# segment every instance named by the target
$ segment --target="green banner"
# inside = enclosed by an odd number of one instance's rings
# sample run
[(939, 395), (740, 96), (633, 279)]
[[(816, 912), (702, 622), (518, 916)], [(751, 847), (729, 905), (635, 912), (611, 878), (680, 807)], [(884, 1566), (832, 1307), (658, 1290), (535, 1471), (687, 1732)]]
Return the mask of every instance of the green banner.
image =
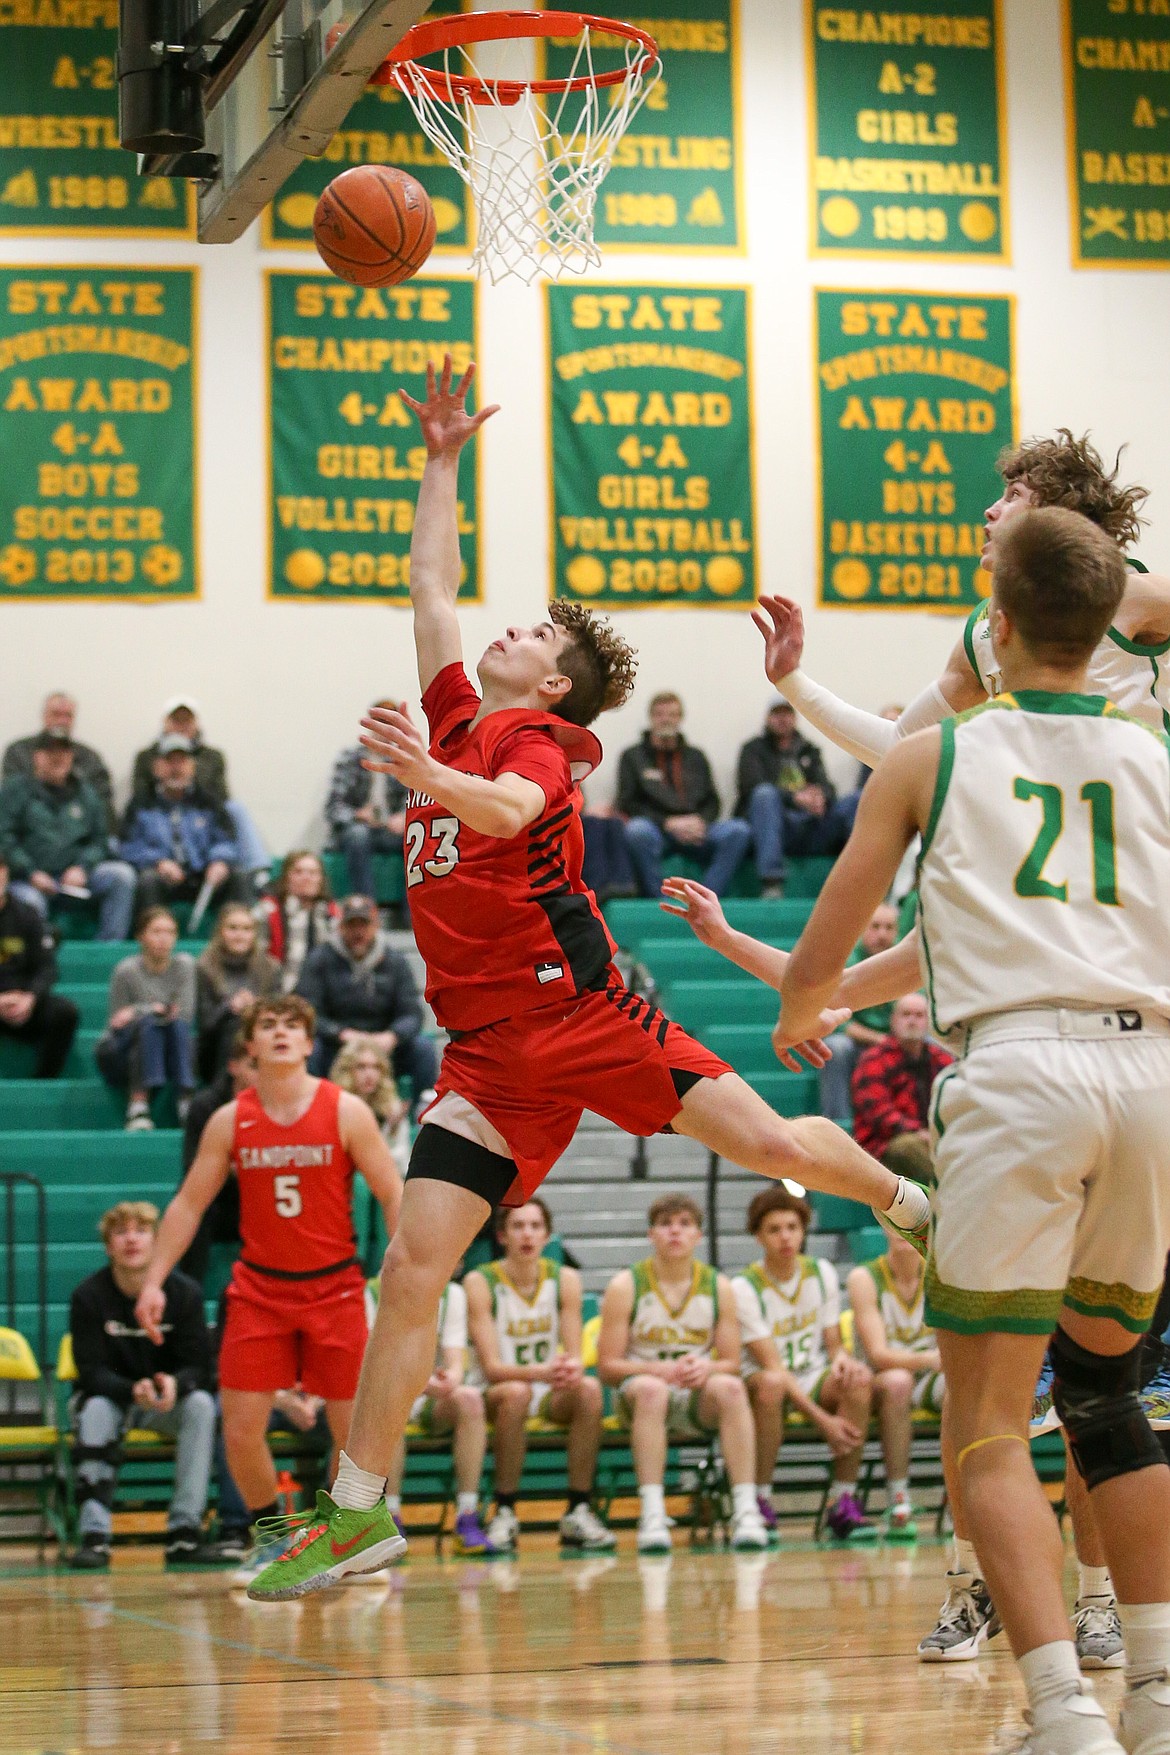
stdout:
[[(265, 210), (262, 221), (262, 243), (268, 247), (313, 247), (312, 222), (317, 200), (332, 177), (357, 164), (386, 164), (400, 167), (415, 176), (426, 187), (436, 214), (436, 250), (440, 253), (467, 253), (472, 243), (472, 212), (469, 194), (461, 178), (418, 126), (407, 99), (393, 87), (371, 85), (365, 90), (321, 157), (305, 159), (285, 182), (273, 203)], [(432, 0), (427, 19), (464, 10), (458, 0)]]
[(1064, 0), (1068, 144), (1074, 267), (1164, 268), (1170, 265), (1170, 9), (1165, 0)]
[(194, 198), (188, 185), (175, 179), (138, 177), (135, 156), (118, 146), (116, 73), (118, 0), (0, 0), (0, 235), (194, 236)]
[(755, 601), (756, 588), (747, 288), (626, 285), (548, 286), (555, 596), (615, 607), (731, 607)]
[(1002, 40), (998, 0), (969, 0), (958, 14), (948, 0), (918, 0), (912, 12), (828, 7), (806, 0), (810, 91), (813, 252), (822, 255), (921, 257), (1002, 261), (1007, 259), (1007, 178), (1002, 79)]
[[(418, 490), (426, 458), (416, 417), (399, 396), (400, 386), (421, 399), (428, 362), (438, 368), (449, 351), (457, 376), (476, 355), (476, 284), (468, 278), (418, 278), (398, 287), (362, 290), (324, 274), (268, 271), (270, 478), (269, 597), (284, 599), (409, 601), (409, 549)], [(461, 600), (480, 597), (478, 444), (463, 454), (460, 477), (459, 522), (462, 559)]]
[[(667, 17), (625, 18), (654, 36), (660, 48), (663, 73), (616, 150), (613, 166), (598, 192), (594, 236), (603, 248), (684, 250), (689, 254), (738, 251), (744, 248), (739, 127), (738, 0), (672, 0)], [(579, 37), (541, 42), (546, 77), (568, 77)], [(593, 33), (594, 66), (602, 73), (625, 64), (620, 38)]]
[(195, 536), (196, 468), (194, 405), (195, 270), (186, 269), (43, 266), (0, 268), (0, 413), (6, 437), (0, 483), (0, 599), (189, 600), (200, 595)]
[(1000, 449), (1015, 439), (1013, 300), (1007, 296), (978, 297), (937, 293), (818, 290), (814, 295), (819, 429), (819, 602), (825, 607), (930, 609), (963, 613), (989, 595), (990, 577), (980, 570), (984, 511), (1002, 489), (994, 464)]

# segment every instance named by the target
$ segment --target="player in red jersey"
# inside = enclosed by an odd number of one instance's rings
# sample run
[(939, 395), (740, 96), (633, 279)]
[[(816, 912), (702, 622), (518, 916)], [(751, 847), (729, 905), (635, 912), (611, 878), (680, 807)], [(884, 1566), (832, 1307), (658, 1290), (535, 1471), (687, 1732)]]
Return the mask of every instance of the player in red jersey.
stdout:
[[(352, 1212), (353, 1171), (360, 1171), (382, 1207), (389, 1236), (395, 1231), (402, 1181), (372, 1113), (364, 1102), (305, 1070), (313, 1046), (314, 1011), (301, 996), (290, 995), (254, 1002), (241, 1025), (256, 1068), (255, 1085), (215, 1112), (204, 1130), (196, 1159), (162, 1218), (147, 1278), (135, 1310), (150, 1339), (160, 1342), (166, 1302), (161, 1286), (194, 1237), (203, 1214), (233, 1171), (239, 1182), (242, 1249), (231, 1276), (219, 1366), (224, 1437), (229, 1467), (254, 1522), (277, 1513), (277, 1478), (266, 1436), (276, 1392), (296, 1387), (323, 1399), (335, 1447), (345, 1444), (367, 1334), (363, 1271), (357, 1257)], [(273, 1556), (259, 1553), (254, 1570)]]
[[(482, 697), (464, 673), (456, 603), (460, 572), (457, 508), (458, 453), (495, 409), (470, 416), (463, 405), (474, 367), (453, 390), (449, 357), (438, 382), (429, 370), (426, 402), (404, 398), (419, 416), (429, 454), (417, 505), (410, 574), (417, 659), (429, 745), (403, 708), (376, 707), (364, 721), (370, 766), (395, 774), (409, 789), (405, 842), (407, 890), (415, 934), (428, 969), (427, 997), (451, 1039), (414, 1148), (348, 1438), (334, 1487), (300, 1542), (251, 1584), (250, 1595), (266, 1600), (304, 1595), (368, 1565), (394, 1540), (384, 1492), (387, 1469), (415, 1398), (432, 1370), (439, 1301), (450, 1274), (496, 1204), (523, 1204), (567, 1147), (586, 1107), (640, 1136), (673, 1129), (754, 1170), (874, 1204), (897, 1227), (918, 1229), (929, 1215), (925, 1195), (870, 1159), (846, 1134), (823, 1118), (784, 1121), (725, 1064), (624, 985), (612, 962), (615, 946), (581, 875), (580, 781), (602, 758), (588, 723), (629, 696), (635, 656), (609, 625), (575, 603), (556, 603), (535, 627), (510, 627), (486, 649), (477, 667)], [(849, 1014), (825, 1014), (826, 1030)]]

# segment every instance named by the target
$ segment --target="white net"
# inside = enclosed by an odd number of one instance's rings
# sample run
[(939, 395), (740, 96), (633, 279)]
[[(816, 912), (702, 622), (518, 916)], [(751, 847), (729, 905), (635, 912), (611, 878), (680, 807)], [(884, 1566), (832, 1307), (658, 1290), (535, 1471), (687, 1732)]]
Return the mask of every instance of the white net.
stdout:
[[(610, 168), (617, 144), (662, 71), (637, 39), (604, 34), (606, 72), (613, 70), (615, 45), (626, 58), (621, 80), (600, 86), (594, 64), (594, 29), (584, 22), (562, 90), (539, 93), (515, 73), (497, 66), (500, 51), (531, 53), (531, 40), (460, 45), (427, 57), (427, 66), (408, 61), (390, 70), (387, 80), (405, 95), (429, 140), (440, 150), (472, 191), (477, 223), (472, 268), (495, 282), (512, 274), (530, 283), (542, 274), (555, 279), (563, 272), (581, 272), (602, 262), (593, 234), (597, 190)], [(460, 94), (460, 81), (476, 81), (477, 101)]]

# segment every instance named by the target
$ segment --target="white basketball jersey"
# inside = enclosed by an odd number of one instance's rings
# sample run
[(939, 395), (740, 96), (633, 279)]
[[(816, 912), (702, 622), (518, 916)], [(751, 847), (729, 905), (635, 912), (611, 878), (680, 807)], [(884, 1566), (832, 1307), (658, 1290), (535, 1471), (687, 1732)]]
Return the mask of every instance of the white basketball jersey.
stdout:
[[(531, 1298), (524, 1296), (511, 1281), (502, 1262), (495, 1261), (477, 1269), (487, 1282), (491, 1292), (493, 1315), (501, 1364), (525, 1367), (543, 1364), (552, 1359), (560, 1349), (560, 1267), (541, 1256), (537, 1286)], [(477, 1358), (474, 1380), (481, 1384), (485, 1381)]]
[(627, 1356), (644, 1360), (669, 1360), (691, 1355), (712, 1353), (718, 1314), (717, 1271), (708, 1265), (694, 1263), (691, 1285), (681, 1304), (671, 1305), (660, 1286), (652, 1257), (632, 1267), (635, 1293)]
[(864, 1265), (874, 1283), (880, 1313), (888, 1342), (893, 1346), (913, 1352), (927, 1352), (936, 1350), (937, 1341), (934, 1331), (927, 1326), (925, 1319), (925, 1274), (920, 1272), (916, 1297), (908, 1304), (904, 1301), (892, 1276), (888, 1255)]
[[(457, 1350), (466, 1355), (468, 1338), (467, 1321), (467, 1298), (462, 1286), (457, 1282), (449, 1282), (441, 1296), (435, 1361), (433, 1369), (437, 1372), (445, 1367), (447, 1350)], [(380, 1297), (380, 1280), (376, 1278), (366, 1283), (365, 1302), (368, 1327), (372, 1330)]]
[[(1086, 693), (1104, 696), (1120, 710), (1156, 730), (1170, 733), (1170, 641), (1154, 646), (1139, 644), (1111, 628), (1093, 653), (1086, 670)], [(964, 643), (968, 659), (990, 698), (998, 697), (1002, 687), (1001, 671), (991, 643), (988, 607), (986, 603), (971, 613), (964, 632)]]
[(938, 781), (919, 865), (921, 932), (935, 1029), (943, 1032), (977, 1017), (1027, 1007), (1148, 1008), (1170, 1016), (1170, 962), (1165, 953), (1170, 907), (1170, 742), (1098, 697), (1019, 690), (942, 724)]
[(760, 1262), (732, 1279), (741, 1329), (741, 1373), (746, 1377), (760, 1367), (746, 1344), (770, 1337), (777, 1344), (782, 1365), (799, 1377), (828, 1367), (829, 1361), (824, 1334), (840, 1322), (840, 1288), (835, 1268), (828, 1261), (801, 1255), (795, 1271), (787, 1284), (774, 1281)]

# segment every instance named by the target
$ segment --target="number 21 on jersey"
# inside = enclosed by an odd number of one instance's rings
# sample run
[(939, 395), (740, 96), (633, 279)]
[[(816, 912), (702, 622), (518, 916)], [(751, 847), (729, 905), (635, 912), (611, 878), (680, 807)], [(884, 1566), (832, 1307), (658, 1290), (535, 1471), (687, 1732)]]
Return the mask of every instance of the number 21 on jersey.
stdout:
[[(1065, 826), (1065, 794), (1059, 785), (1016, 777), (1013, 790), (1016, 801), (1040, 803), (1042, 815), (1036, 839), (1017, 872), (1014, 885), (1016, 894), (1025, 899), (1045, 898), (1065, 902), (1069, 900), (1068, 880), (1052, 881), (1043, 874)], [(1093, 889), (1096, 902), (1109, 906), (1122, 906), (1118, 892), (1113, 787), (1105, 780), (1088, 781), (1080, 788), (1079, 799), (1088, 808), (1088, 827), (1091, 841)]]
[[(426, 822), (414, 818), (407, 824), (404, 838), (406, 879), (408, 888), (422, 884), (426, 875), (439, 878), (449, 875), (459, 862), (458, 836), (461, 825), (456, 816), (435, 817), (430, 824), (430, 836)], [(434, 848), (429, 857), (423, 858), (429, 840)]]

